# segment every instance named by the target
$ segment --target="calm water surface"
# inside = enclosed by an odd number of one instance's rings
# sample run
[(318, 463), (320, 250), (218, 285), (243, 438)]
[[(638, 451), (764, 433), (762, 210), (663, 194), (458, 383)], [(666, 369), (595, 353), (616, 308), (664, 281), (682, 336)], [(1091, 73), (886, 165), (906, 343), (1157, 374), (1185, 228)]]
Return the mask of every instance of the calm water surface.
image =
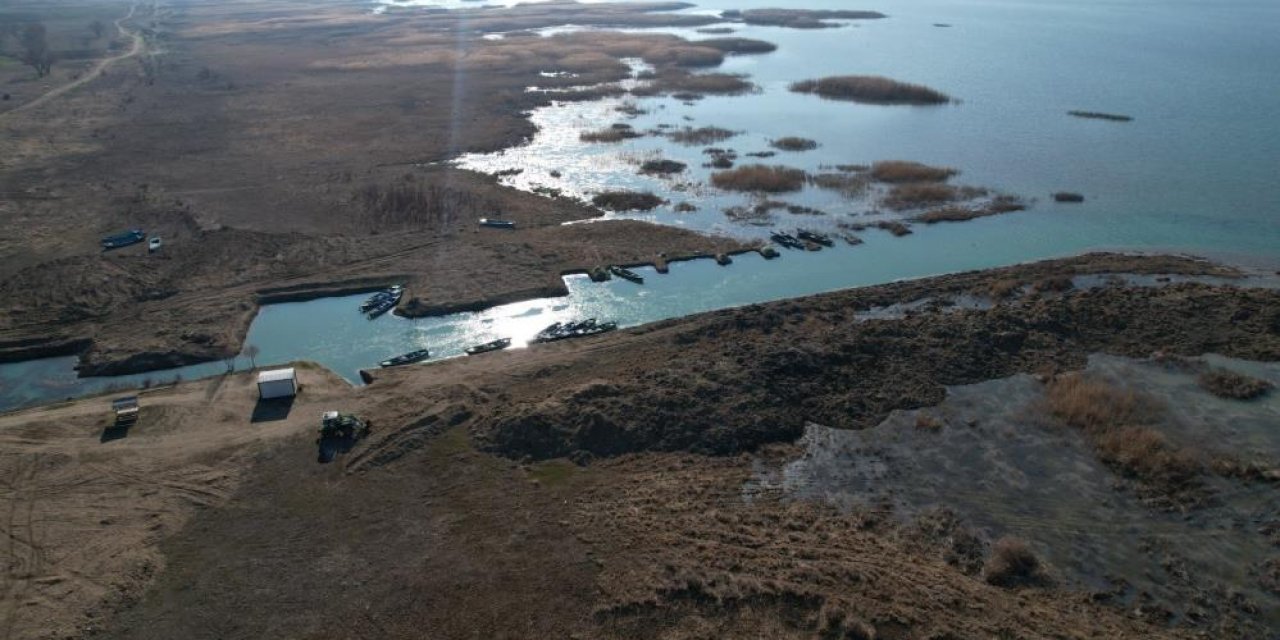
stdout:
[[(629, 120), (616, 111), (622, 100), (548, 107), (531, 114), (542, 131), (528, 145), (496, 154), (464, 156), (458, 164), (479, 170), (526, 169), (506, 181), (519, 188), (554, 187), (582, 197), (606, 188), (644, 188), (700, 207), (696, 213), (676, 213), (670, 206), (632, 217), (741, 237), (766, 237), (771, 228), (732, 222), (721, 211), (745, 199), (709, 190), (702, 147), (683, 147), (654, 136), (615, 145), (587, 145), (578, 134), (624, 120), (642, 131), (660, 126), (721, 126), (742, 133), (718, 145), (741, 153), (766, 150), (769, 139), (795, 134), (821, 141), (820, 149), (764, 160), (817, 172), (824, 165), (907, 159), (956, 167), (959, 183), (987, 187), (1037, 200), (1030, 211), (956, 224), (916, 226), (914, 235), (899, 239), (875, 230), (861, 234), (867, 244), (810, 254), (789, 252), (775, 262), (744, 255), (727, 268), (706, 261), (674, 264), (666, 277), (645, 269), (646, 285), (567, 278), (571, 297), (512, 304), (480, 313), (416, 320), (387, 317), (370, 322), (354, 311), (360, 296), (264, 307), (247, 341), (260, 347), (259, 364), (311, 359), (356, 382), (358, 370), (393, 355), (424, 346), (440, 357), (458, 355), (467, 346), (505, 335), (521, 343), (555, 320), (592, 316), (632, 325), (713, 309), (889, 281), (1106, 249), (1182, 251), (1273, 269), (1280, 265), (1280, 124), (1280, 37), (1280, 2), (946, 2), (922, 0), (852, 3), (815, 0), (796, 7), (878, 9), (891, 17), (817, 32), (736, 25), (736, 35), (774, 41), (780, 50), (768, 55), (731, 57), (720, 71), (748, 74), (762, 91), (742, 97), (713, 97), (688, 105), (665, 97), (632, 101), (649, 113)], [(0, 365), (0, 409), (169, 379), (214, 375), (226, 369), (222, 363), (121, 378), (76, 380), (70, 357)], [(827, 101), (786, 91), (793, 80), (845, 73), (878, 74), (931, 86), (958, 98), (958, 104), (939, 107), (886, 107)], [(809, 188), (784, 200), (825, 210), (828, 216), (774, 215), (771, 225), (833, 229), (837, 223), (875, 220), (874, 204)], [(636, 164), (654, 156), (687, 162), (692, 169), (677, 182), (637, 176)], [(719, 0), (700, 3), (693, 13), (792, 3)], [(1135, 121), (1119, 123), (1071, 118), (1071, 108), (1129, 114)], [(1055, 205), (1047, 196), (1058, 190), (1080, 191), (1088, 200), (1082, 205)], [(667, 30), (698, 39), (693, 31)], [(411, 4), (461, 5), (453, 1)]]

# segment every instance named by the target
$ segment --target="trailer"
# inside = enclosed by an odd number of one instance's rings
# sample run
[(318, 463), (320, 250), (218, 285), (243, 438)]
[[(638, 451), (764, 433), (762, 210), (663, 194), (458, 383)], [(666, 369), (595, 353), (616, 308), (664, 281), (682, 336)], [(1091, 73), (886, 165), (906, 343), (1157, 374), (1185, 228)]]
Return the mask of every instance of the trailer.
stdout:
[(258, 376), (258, 387), (260, 399), (267, 400), (285, 398), (291, 398), (297, 395), (298, 388), (295, 369), (291, 368), (281, 369), (261, 372)]

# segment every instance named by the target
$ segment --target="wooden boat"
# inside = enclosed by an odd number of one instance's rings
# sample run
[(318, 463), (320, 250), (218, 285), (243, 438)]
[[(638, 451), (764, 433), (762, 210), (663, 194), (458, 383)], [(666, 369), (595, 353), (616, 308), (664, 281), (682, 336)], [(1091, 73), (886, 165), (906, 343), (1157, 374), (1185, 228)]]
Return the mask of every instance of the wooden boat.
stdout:
[(370, 320), (374, 319), (386, 313), (394, 308), (399, 302), (403, 294), (402, 290), (390, 294), (382, 298), (372, 307), (367, 311), (367, 315)]
[(540, 332), (531, 342), (536, 343), (543, 343), (588, 336), (612, 331), (617, 329), (617, 324), (613, 322), (598, 323), (594, 317), (578, 322), (561, 323), (557, 322)]
[(779, 232), (771, 234), (771, 238), (778, 244), (791, 249), (804, 249), (805, 247), (804, 243), (789, 234)]
[(475, 355), (500, 350), (509, 347), (512, 341), (510, 338), (502, 338), (493, 341), (467, 348), (465, 351), (467, 355)]
[(506, 229), (515, 229), (515, 222), (503, 220), (487, 218), (480, 218), (479, 224), (486, 227)]
[(428, 349), (420, 349), (385, 360), (380, 363), (380, 367), (390, 367), (406, 365), (422, 361), (428, 359), (430, 355)]
[(644, 284), (644, 278), (638, 274), (626, 268), (614, 265), (609, 268), (610, 272), (614, 275), (638, 284)]
[(833, 245), (833, 241), (827, 235), (817, 232), (803, 229), (799, 229), (796, 234), (800, 239), (805, 240), (829, 247)]
[(389, 298), (394, 297), (403, 293), (403, 285), (394, 285), (383, 291), (376, 292), (362, 303), (359, 308), (360, 312), (366, 313)]

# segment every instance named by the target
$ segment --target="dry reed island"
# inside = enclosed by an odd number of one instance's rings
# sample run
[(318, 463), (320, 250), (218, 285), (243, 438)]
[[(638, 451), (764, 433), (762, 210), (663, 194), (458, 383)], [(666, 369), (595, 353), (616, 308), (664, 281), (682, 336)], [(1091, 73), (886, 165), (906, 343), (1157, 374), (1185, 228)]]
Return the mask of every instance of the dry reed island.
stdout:
[[(0, 617), (6, 638), (863, 638), (1264, 638), (1280, 627), (1280, 468), (1273, 429), (1246, 430), (1277, 410), (1280, 292), (1255, 272), (1183, 256), (1092, 254), (722, 310), (553, 344), (375, 372), (357, 389), (315, 364), (295, 363), (302, 389), (285, 412), (262, 404), (252, 371), (140, 390), (137, 424), (115, 428), (109, 397), (92, 397), (0, 414), (0, 507), (5, 538)], [(737, 23), (816, 30), (885, 17), (873, 11), (744, 10), (715, 15), (676, 12), (684, 3), (538, 4), (442, 11), (332, 0), (199, 2), (16, 0), (0, 8), (5, 64), (0, 65), (0, 214), (14, 232), (0, 239), (0, 360), (76, 354), (86, 375), (144, 371), (235, 355), (259, 305), (407, 284), (400, 315), (440, 314), (564, 292), (562, 273), (760, 249), (755, 244), (632, 220), (563, 225), (617, 211), (663, 206), (657, 194), (601, 192), (594, 202), (521, 191), (445, 163), (463, 152), (504, 150), (534, 135), (527, 111), (550, 102), (621, 95), (635, 57), (654, 67), (640, 93), (751, 95), (751, 79), (713, 71), (729, 55), (767, 55), (773, 45), (723, 33)], [(737, 134), (704, 122), (653, 134), (604, 122), (589, 130), (593, 145), (650, 134), (705, 148), (714, 188), (761, 197), (735, 214), (751, 220), (790, 205), (779, 199), (809, 185), (873, 202), (885, 216), (866, 223), (905, 236), (916, 225), (954, 223), (1026, 207), (1022, 198), (956, 182), (960, 169), (892, 159), (810, 173), (785, 164), (819, 143), (787, 136), (747, 161), (722, 145)], [(1019, 460), (1073, 459), (1072, 474), (1054, 478), (985, 463), (932, 471), (987, 474), (1018, 487), (1019, 498), (977, 508), (903, 501), (919, 481), (878, 448), (842, 449), (823, 433), (909, 438), (921, 448), (963, 437), (986, 446), (1027, 446)], [(795, 91), (894, 108), (934, 108), (951, 97), (893, 79), (796, 79)], [(877, 499), (844, 503), (824, 497), (825, 486), (787, 484), (804, 464), (836, 464), (850, 455), (875, 456)], [(1108, 519), (1023, 514), (1052, 483), (1090, 482)], [(316, 461), (319, 415), (334, 408), (360, 417), (371, 430), (322, 464)], [(1002, 381), (1023, 386), (1013, 422), (1000, 422), (995, 407), (948, 405), (952, 391)], [(101, 237), (136, 226), (164, 238), (164, 250), (100, 250)], [(1117, 532), (1126, 554), (1083, 552), (1052, 532)], [(607, 29), (674, 27), (712, 30), (704, 40)], [(1135, 375), (1107, 379), (1091, 357), (1128, 361)], [(658, 157), (635, 171), (678, 176), (688, 167)], [(477, 229), (480, 216), (515, 221), (515, 230)], [(599, 29), (543, 37), (535, 30), (568, 24)]]

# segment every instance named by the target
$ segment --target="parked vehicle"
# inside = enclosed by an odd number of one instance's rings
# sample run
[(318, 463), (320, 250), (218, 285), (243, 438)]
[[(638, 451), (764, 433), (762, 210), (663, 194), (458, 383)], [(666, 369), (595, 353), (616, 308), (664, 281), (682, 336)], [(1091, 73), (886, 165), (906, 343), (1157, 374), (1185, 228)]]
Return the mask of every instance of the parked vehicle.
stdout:
[(515, 222), (503, 220), (487, 218), (480, 218), (479, 224), (486, 227), (506, 229), (515, 229)]
[(121, 233), (106, 237), (101, 240), (101, 244), (104, 250), (119, 248), (142, 242), (147, 238), (146, 233), (140, 229), (132, 229)]

